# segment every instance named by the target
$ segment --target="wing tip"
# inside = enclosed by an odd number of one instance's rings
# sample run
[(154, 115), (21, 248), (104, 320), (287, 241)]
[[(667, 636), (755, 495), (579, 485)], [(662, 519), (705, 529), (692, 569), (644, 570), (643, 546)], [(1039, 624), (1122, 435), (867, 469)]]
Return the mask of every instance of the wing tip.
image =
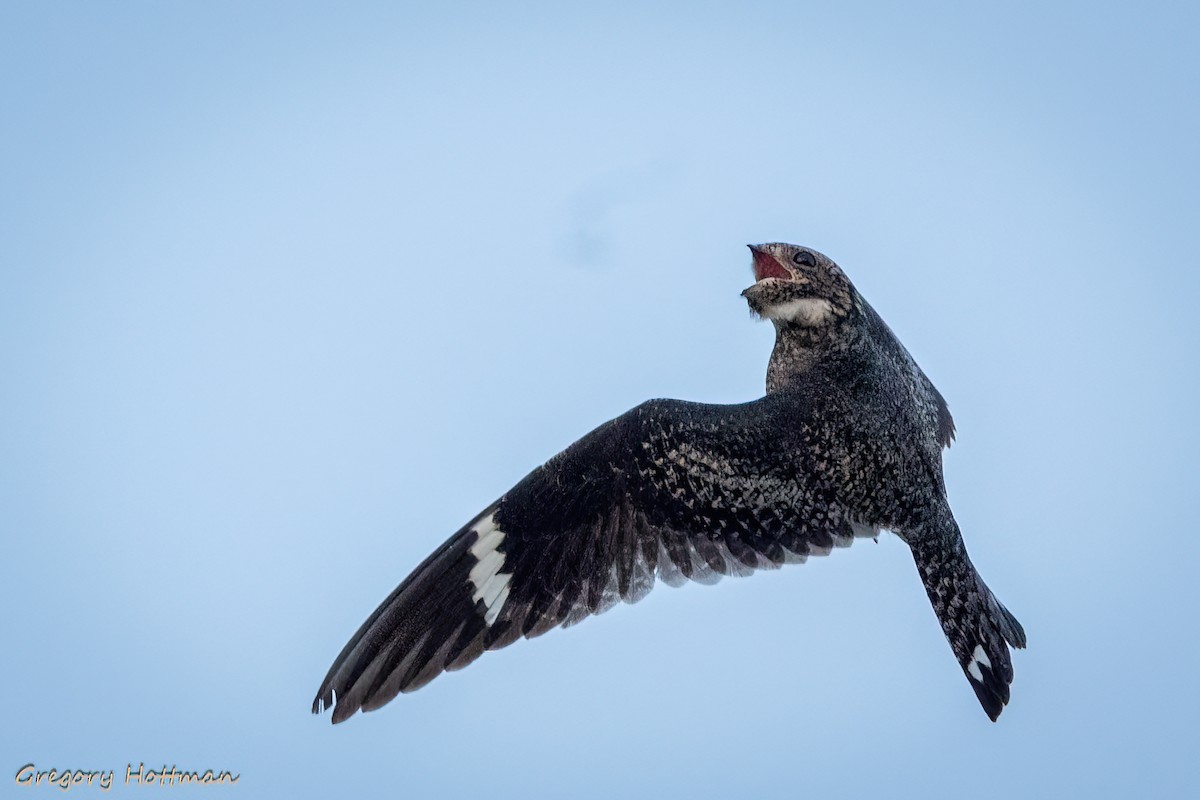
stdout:
[(327, 686), (322, 688), (313, 701), (311, 710), (314, 715), (320, 715), (327, 711), (332, 711), (331, 724), (337, 724), (347, 719), (359, 710), (359, 706), (353, 706), (344, 700), (340, 702), (335, 690)]

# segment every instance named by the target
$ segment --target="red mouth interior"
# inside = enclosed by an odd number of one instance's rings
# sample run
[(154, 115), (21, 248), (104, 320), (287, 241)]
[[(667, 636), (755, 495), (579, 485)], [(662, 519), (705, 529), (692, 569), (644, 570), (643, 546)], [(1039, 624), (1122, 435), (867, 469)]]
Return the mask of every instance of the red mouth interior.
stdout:
[(763, 250), (754, 249), (753, 254), (753, 269), (756, 282), (769, 278), (791, 279), (791, 275), (771, 254)]

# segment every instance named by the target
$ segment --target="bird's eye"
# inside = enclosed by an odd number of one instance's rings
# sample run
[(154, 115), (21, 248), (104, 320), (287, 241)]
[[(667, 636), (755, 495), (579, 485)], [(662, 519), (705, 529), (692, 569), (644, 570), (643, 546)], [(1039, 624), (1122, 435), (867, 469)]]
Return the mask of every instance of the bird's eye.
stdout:
[(816, 266), (815, 258), (810, 252), (801, 250), (794, 254), (792, 258), (793, 263), (799, 266), (812, 268)]

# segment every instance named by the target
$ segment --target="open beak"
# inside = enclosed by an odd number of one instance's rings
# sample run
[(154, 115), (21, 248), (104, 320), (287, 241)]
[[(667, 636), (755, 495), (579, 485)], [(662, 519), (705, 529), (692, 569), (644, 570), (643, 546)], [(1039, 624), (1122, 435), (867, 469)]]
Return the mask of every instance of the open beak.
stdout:
[(785, 267), (764, 247), (760, 245), (747, 245), (753, 255), (753, 270), (756, 282), (769, 278), (776, 278), (788, 280), (793, 277), (789, 270)]

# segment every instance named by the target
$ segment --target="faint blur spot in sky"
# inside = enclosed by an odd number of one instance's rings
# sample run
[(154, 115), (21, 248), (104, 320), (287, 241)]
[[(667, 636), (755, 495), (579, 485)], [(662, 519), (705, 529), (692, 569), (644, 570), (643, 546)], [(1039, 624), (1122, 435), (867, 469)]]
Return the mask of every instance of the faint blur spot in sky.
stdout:
[(659, 156), (649, 161), (610, 171), (578, 189), (564, 204), (568, 215), (558, 249), (568, 263), (582, 268), (595, 269), (607, 267), (614, 251), (614, 230), (620, 227), (613, 222), (619, 214), (677, 185), (683, 170), (682, 164), (674, 157)]

